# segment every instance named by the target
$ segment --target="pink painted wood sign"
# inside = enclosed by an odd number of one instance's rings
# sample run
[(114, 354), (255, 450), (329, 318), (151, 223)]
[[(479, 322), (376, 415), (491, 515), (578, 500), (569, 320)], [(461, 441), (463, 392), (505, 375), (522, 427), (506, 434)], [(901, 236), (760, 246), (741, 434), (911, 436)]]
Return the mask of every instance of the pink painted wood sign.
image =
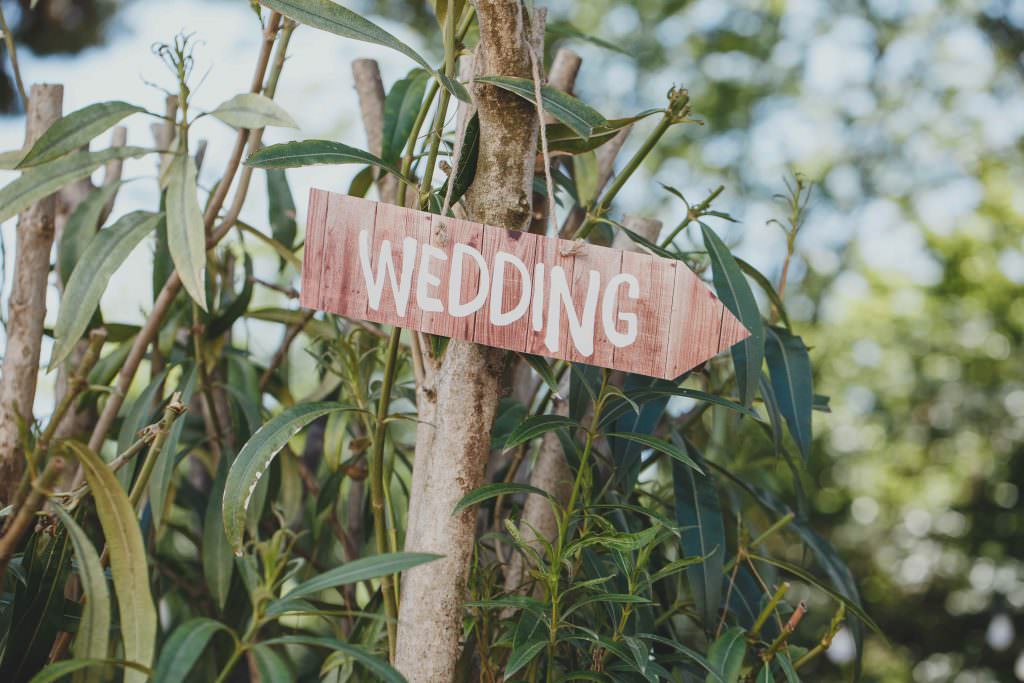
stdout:
[(607, 367), (671, 380), (750, 335), (748, 331), (683, 262), (499, 228), (314, 189), (310, 196), (300, 303), (305, 307), (511, 350)]

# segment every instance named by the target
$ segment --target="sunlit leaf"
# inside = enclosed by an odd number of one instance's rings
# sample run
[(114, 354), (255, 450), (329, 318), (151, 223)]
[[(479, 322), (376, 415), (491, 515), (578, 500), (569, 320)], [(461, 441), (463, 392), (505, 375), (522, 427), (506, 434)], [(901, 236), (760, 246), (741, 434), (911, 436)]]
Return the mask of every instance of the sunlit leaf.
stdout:
[(291, 116), (281, 106), (265, 95), (254, 93), (241, 93), (222, 103), (209, 114), (235, 128), (256, 129), (271, 126), (298, 128), (297, 124)]
[(159, 220), (160, 216), (144, 211), (135, 211), (123, 217), (111, 226), (95, 234), (75, 266), (62, 297), (58, 318), (54, 330), (55, 343), (49, 365), (51, 370), (59, 365), (70, 355), (79, 339), (85, 332), (112, 275), (145, 237), (153, 232)]
[(76, 152), (50, 162), (33, 167), (22, 173), (17, 179), (0, 189), (0, 223), (16, 215), (29, 206), (69, 184), (90, 175), (105, 163), (112, 160), (139, 157), (152, 151), (139, 147), (117, 147), (95, 152)]
[(118, 666), (126, 669), (125, 680), (129, 678), (128, 673), (141, 674), (142, 678), (136, 680), (147, 680), (150, 673), (149, 669), (134, 662), (128, 662), (120, 660), (100, 659), (71, 659), (52, 663), (46, 666), (30, 679), (29, 683), (51, 683), (61, 680), (74, 673), (93, 668), (101, 669), (108, 666)]
[(183, 286), (192, 298), (202, 309), (206, 310), (205, 276), (206, 254), (206, 237), (203, 216), (197, 197), (196, 167), (191, 155), (177, 155), (168, 170), (168, 180), (166, 196), (166, 217), (168, 246), (172, 260)]
[[(109, 551), (111, 572), (119, 610), (120, 624), (132, 626), (121, 630), (125, 658), (149, 668), (153, 660), (157, 627), (157, 616), (149, 585), (146, 550), (134, 511), (125, 492), (108, 466), (89, 448), (75, 441), (67, 441), (67, 447), (77, 458), (85, 474)], [(144, 683), (149, 677), (136, 670), (127, 670), (124, 677), (125, 683)]]
[(140, 107), (119, 101), (111, 101), (90, 105), (64, 116), (47, 129), (23, 158), (17, 167), (22, 169), (46, 163), (76, 150), (126, 117), (134, 113), (147, 111)]

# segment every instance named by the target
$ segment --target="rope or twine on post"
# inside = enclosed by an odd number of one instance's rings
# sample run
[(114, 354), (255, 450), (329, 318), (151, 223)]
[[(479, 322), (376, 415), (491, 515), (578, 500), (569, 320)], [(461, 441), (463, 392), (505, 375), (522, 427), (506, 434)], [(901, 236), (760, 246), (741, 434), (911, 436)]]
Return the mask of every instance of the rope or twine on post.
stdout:
[(546, 133), (545, 114), (542, 97), (540, 68), (539, 59), (531, 42), (526, 40), (530, 58), (534, 85), (534, 92), (538, 116), (542, 154), (548, 200), (548, 218), (554, 226), (556, 236), (558, 231), (556, 212), (556, 205), (551, 172), (551, 163)]

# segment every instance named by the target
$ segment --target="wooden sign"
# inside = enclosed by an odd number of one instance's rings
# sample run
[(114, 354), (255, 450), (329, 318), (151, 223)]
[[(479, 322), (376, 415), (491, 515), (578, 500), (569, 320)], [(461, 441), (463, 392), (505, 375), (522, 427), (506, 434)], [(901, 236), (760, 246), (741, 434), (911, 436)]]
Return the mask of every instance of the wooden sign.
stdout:
[(747, 337), (749, 332), (684, 263), (669, 259), (504, 229), (313, 189), (310, 196), (301, 288), (301, 305), (353, 318), (363, 319), (511, 350), (672, 379)]

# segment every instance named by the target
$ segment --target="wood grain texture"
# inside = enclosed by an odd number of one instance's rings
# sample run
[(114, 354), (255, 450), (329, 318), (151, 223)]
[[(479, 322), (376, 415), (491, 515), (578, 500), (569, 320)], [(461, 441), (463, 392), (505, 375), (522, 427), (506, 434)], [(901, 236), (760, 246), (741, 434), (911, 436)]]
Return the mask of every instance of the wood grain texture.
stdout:
[[(650, 255), (513, 231), (313, 189), (310, 200), (300, 302), (306, 307), (507, 349), (671, 379), (697, 366), (750, 334), (684, 263)], [(452, 307), (466, 307), (456, 316)]]

